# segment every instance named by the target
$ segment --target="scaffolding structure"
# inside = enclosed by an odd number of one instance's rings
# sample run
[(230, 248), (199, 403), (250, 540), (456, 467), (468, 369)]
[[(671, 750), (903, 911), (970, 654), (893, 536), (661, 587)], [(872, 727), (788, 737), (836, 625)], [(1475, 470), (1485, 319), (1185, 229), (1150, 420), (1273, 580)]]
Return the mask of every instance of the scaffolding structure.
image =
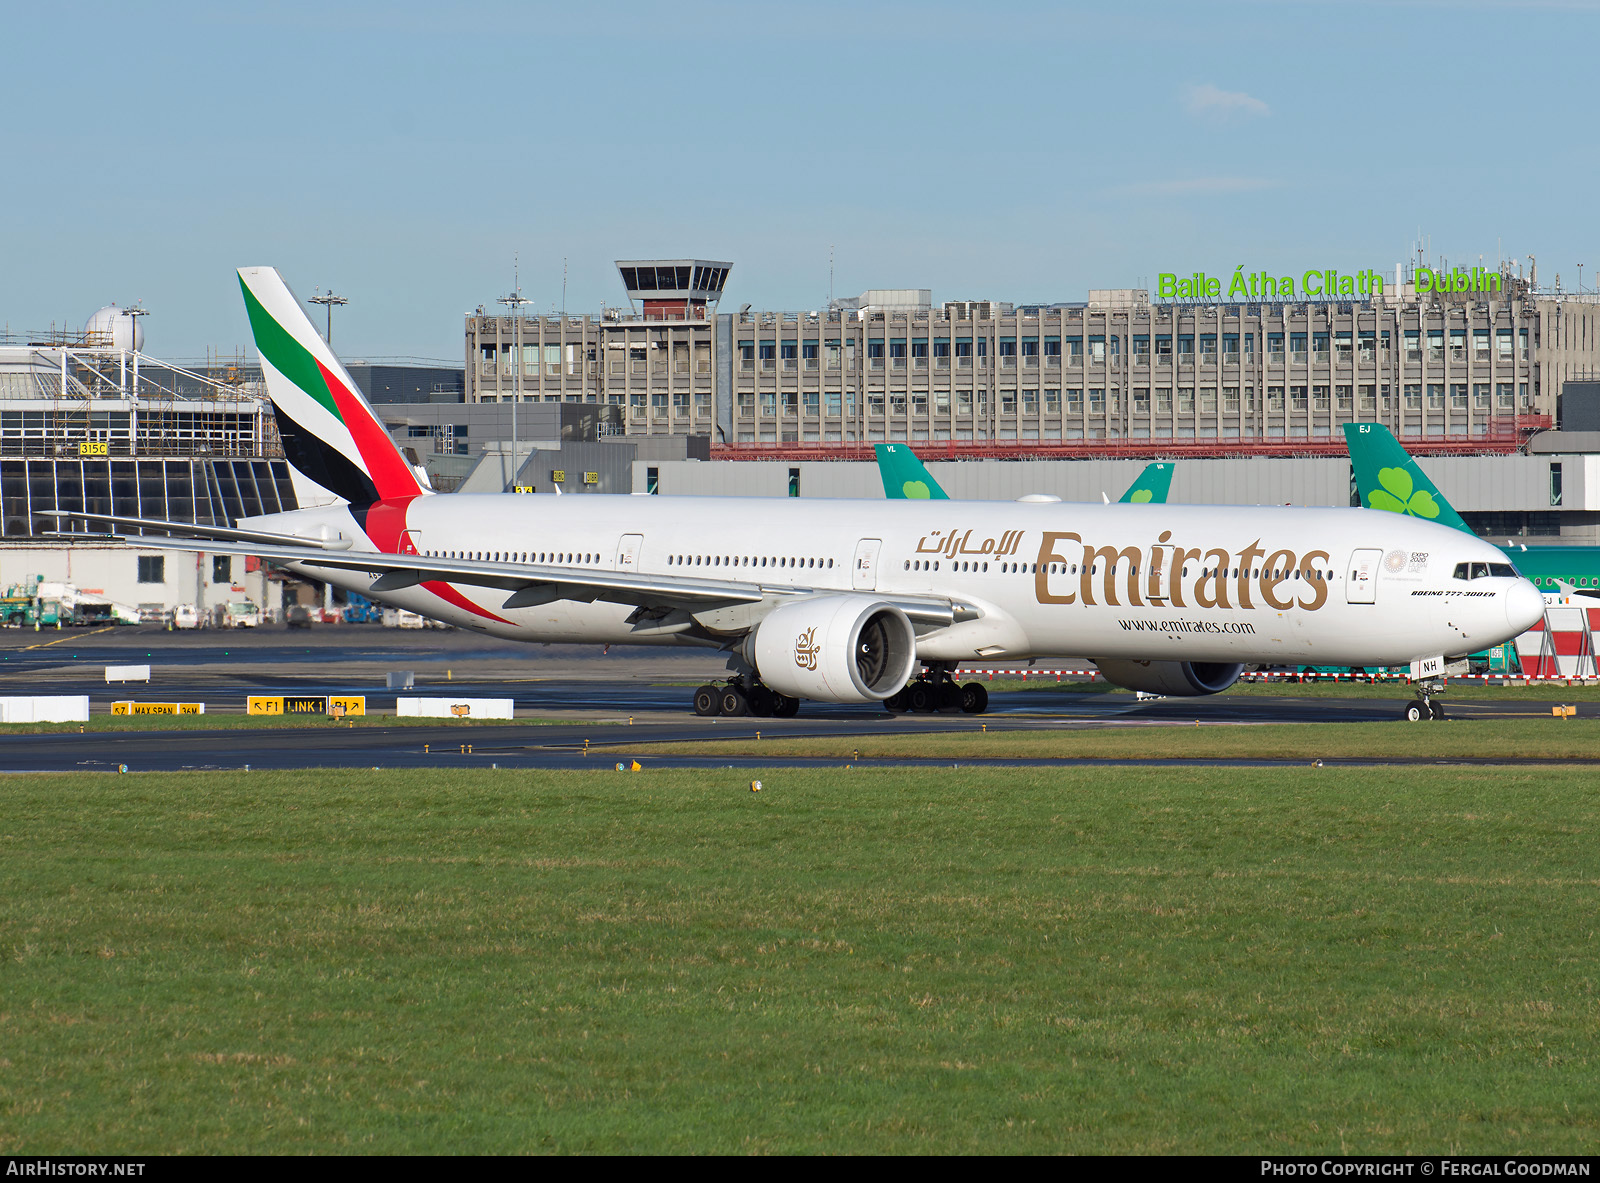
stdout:
[[(10, 542), (46, 535), (60, 528), (51, 512), (70, 511), (216, 524), (297, 508), (274, 416), (258, 369), (240, 353), (208, 352), (203, 362), (186, 366), (118, 345), (109, 332), (52, 333), (0, 344), (0, 535)], [(91, 532), (111, 529), (109, 521), (91, 524)]]
[(0, 456), (89, 456), (282, 457), (281, 443), (259, 374), (241, 355), (208, 354), (203, 372), (134, 350), (118, 349), (86, 332), (75, 339), (35, 341), (19, 347), (0, 347)]

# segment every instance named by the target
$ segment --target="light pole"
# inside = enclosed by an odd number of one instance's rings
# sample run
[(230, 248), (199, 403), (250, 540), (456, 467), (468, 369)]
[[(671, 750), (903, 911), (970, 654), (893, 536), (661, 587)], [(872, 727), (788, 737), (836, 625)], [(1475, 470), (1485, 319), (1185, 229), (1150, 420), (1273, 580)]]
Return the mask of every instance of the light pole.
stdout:
[(1577, 264), (1578, 274), (1578, 289), (1580, 295), (1583, 291), (1582, 272), (1584, 264), (1580, 263)]
[(521, 398), (523, 363), (521, 336), (522, 318), (520, 314), (521, 307), (531, 302), (522, 296), (518, 276), (514, 275), (514, 281), (516, 285), (510, 294), (497, 300), (510, 308), (514, 319), (513, 334), (515, 364), (511, 426), (512, 473), (511, 484), (515, 486), (519, 470), (517, 444), (518, 440), (517, 422), (518, 406)]
[(347, 298), (333, 294), (330, 289), (329, 293), (321, 294), (309, 299), (307, 303), (325, 306), (327, 314), (325, 337), (326, 343), (331, 347), (331, 312), (333, 306), (342, 306), (349, 303)]
[(123, 314), (130, 318), (129, 340), (130, 350), (134, 355), (133, 376), (133, 394), (137, 397), (137, 391), (139, 372), (139, 351), (138, 347), (139, 327), (138, 318), (150, 313), (140, 305), (136, 304), (123, 310)]

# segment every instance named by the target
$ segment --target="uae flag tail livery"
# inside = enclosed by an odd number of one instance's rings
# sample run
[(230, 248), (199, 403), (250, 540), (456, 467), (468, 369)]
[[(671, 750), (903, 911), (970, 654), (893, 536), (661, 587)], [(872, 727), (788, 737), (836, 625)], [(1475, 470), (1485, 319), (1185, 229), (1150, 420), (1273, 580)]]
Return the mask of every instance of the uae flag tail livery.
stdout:
[(303, 310), (304, 306), (273, 267), (239, 268), (242, 293), (286, 456), (292, 471), (297, 499), (302, 508), (345, 501), (360, 521), (374, 504), (400, 505), (428, 492), (389, 435), (356, 385)]

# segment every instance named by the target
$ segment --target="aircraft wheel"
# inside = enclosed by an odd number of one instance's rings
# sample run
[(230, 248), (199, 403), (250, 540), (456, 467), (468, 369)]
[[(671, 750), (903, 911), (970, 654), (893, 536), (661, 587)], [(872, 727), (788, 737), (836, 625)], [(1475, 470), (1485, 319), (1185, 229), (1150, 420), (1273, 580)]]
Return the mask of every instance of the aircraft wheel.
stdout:
[(937, 707), (937, 693), (935, 688), (925, 680), (920, 679), (911, 683), (906, 691), (908, 705), (911, 711), (917, 713), (932, 713)]
[(962, 710), (963, 694), (962, 688), (956, 683), (947, 681), (940, 684), (938, 688), (938, 710), (942, 712), (956, 712)]
[(775, 695), (776, 701), (772, 714), (777, 717), (786, 718), (797, 716), (801, 701), (795, 697), (784, 695)]
[(903, 688), (883, 701), (884, 708), (890, 713), (897, 715), (905, 713), (908, 708), (908, 691)]
[(1428, 713), (1423, 703), (1416, 701), (1407, 705), (1402, 712), (1402, 718), (1409, 722), (1417, 722), (1427, 717)]
[(782, 697), (764, 686), (757, 686), (751, 687), (746, 696), (750, 714), (759, 717), (770, 717), (778, 712), (775, 708), (777, 703)]
[(1435, 700), (1429, 703), (1430, 711), (1430, 717), (1432, 720), (1441, 721), (1446, 718), (1444, 702)]
[(719, 713), (720, 705), (720, 692), (717, 687), (709, 684), (700, 686), (695, 692), (693, 702), (695, 715), (703, 717), (715, 716)]
[(988, 696), (986, 688), (981, 683), (969, 682), (960, 687), (962, 712), (970, 714), (981, 714), (986, 711), (988, 703)]
[(745, 694), (740, 688), (733, 686), (727, 686), (721, 692), (719, 700), (719, 713), (724, 716), (741, 717), (749, 714), (749, 705)]

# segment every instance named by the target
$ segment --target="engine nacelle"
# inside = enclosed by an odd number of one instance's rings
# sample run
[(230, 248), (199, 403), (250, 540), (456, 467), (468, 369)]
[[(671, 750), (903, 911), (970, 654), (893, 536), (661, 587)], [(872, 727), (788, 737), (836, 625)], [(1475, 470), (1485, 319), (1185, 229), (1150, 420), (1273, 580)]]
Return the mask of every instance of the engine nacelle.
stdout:
[(1126, 659), (1096, 659), (1096, 666), (1107, 680), (1126, 689), (1166, 696), (1185, 697), (1215, 694), (1227, 689), (1237, 681), (1245, 667), (1240, 663), (1216, 663), (1130, 660)]
[(918, 666), (914, 628), (905, 613), (893, 605), (863, 595), (815, 595), (784, 604), (763, 617), (746, 643), (745, 654), (767, 687), (793, 697), (840, 703), (882, 701), (906, 686)]

